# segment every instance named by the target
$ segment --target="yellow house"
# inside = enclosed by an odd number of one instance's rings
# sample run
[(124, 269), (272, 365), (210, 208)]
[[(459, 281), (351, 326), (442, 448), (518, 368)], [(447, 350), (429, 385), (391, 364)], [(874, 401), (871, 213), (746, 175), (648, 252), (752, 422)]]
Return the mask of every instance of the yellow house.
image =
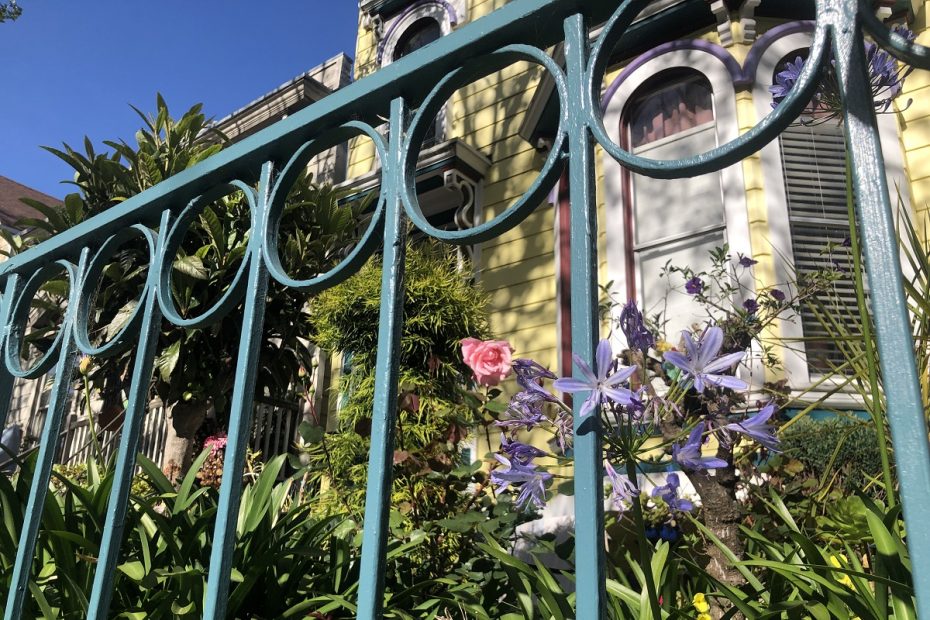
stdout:
[[(751, 256), (758, 285), (788, 289), (786, 282), (833, 259), (821, 250), (830, 243), (841, 244), (847, 235), (845, 147), (838, 123), (798, 125), (740, 164), (698, 178), (662, 181), (630, 174), (603, 152), (597, 151), (600, 279), (620, 299), (636, 298), (647, 311), (665, 310), (667, 340), (677, 342), (680, 330), (702, 320), (679, 275), (659, 277), (667, 262), (701, 271), (709, 266), (709, 250), (727, 243), (733, 259)], [(813, 36), (814, 2), (779, 0), (655, 0), (641, 13), (614, 52), (601, 86), (605, 128), (614, 141), (637, 154), (661, 160), (700, 153), (732, 140), (758, 123), (773, 108), (771, 86), (788, 62), (805, 57)], [(421, 206), (433, 223), (460, 227), (492, 218), (514, 202), (532, 183), (546, 158), (557, 115), (551, 78), (540, 68), (521, 61), (457, 90), (440, 112), (420, 151), (417, 181)], [(562, 374), (570, 372), (569, 270), (567, 263), (567, 182), (565, 178), (519, 227), (473, 250), (477, 277), (492, 297), (492, 326), (498, 337), (509, 340), (520, 357), (530, 357)], [(361, 0), (355, 69), (358, 79), (505, 5), (507, 0)], [(904, 92), (879, 120), (892, 203), (908, 212), (925, 210), (930, 186), (930, 140), (922, 121), (930, 112), (927, 75), (916, 71), (906, 79)], [(802, 312), (802, 316), (778, 322), (769, 334), (797, 344), (776, 350), (782, 368), (766, 371), (755, 356), (742, 370), (754, 385), (785, 377), (796, 393), (814, 402), (825, 388), (816, 386), (836, 351), (806, 339), (820, 335), (817, 319)], [(890, 25), (905, 24), (927, 43), (927, 2), (884, 0), (875, 3), (876, 14)], [(357, 140), (349, 152), (348, 184), (359, 187), (376, 185), (378, 164), (371, 145)], [(841, 304), (856, 307), (853, 290), (836, 290)], [(833, 396), (830, 406), (857, 407), (855, 399)], [(754, 283), (747, 280), (744, 298), (752, 298)], [(549, 50), (558, 61), (560, 49)]]

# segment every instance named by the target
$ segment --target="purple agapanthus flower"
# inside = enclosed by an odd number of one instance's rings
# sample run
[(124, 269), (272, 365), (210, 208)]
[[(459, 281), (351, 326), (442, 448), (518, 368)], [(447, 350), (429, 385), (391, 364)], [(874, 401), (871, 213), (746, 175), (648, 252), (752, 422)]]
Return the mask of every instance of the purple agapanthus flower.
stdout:
[(724, 460), (716, 457), (706, 457), (702, 456), (702, 447), (704, 442), (702, 436), (703, 424), (698, 424), (691, 432), (686, 442), (681, 445), (674, 444), (672, 448), (672, 454), (673, 460), (686, 469), (697, 470), (720, 468), (727, 467), (728, 463)]
[(611, 374), (611, 370), (613, 354), (609, 341), (605, 339), (598, 344), (596, 352), (596, 372), (592, 371), (590, 367), (577, 355), (572, 356), (582, 378), (569, 377), (557, 379), (553, 384), (556, 389), (569, 393), (573, 393), (591, 391), (589, 395), (582, 405), (579, 414), (582, 418), (595, 410), (601, 403), (612, 402), (622, 405), (632, 405), (634, 398), (634, 393), (628, 389), (619, 386), (637, 371), (635, 366), (626, 367), (621, 366)]
[(746, 268), (752, 267), (758, 263), (758, 261), (753, 259), (750, 257), (745, 255), (739, 254), (738, 264), (743, 267)]
[(774, 427), (767, 423), (775, 411), (775, 402), (770, 402), (757, 413), (753, 416), (739, 423), (726, 424), (723, 428), (727, 430), (742, 434), (748, 437), (774, 452), (780, 452), (780, 443), (775, 433)]
[(524, 427), (527, 431), (531, 430), (547, 419), (540, 406), (544, 399), (539, 392), (532, 390), (520, 391), (512, 397), (503, 417), (495, 421), (496, 426), (513, 429)]
[(769, 294), (772, 298), (778, 302), (784, 302), (786, 298), (785, 293), (779, 289), (770, 289)]
[(669, 351), (664, 354), (664, 359), (680, 369), (687, 376), (693, 379), (694, 390), (702, 394), (706, 384), (736, 390), (748, 389), (748, 383), (734, 376), (718, 374), (729, 369), (744, 358), (745, 352), (737, 352), (717, 357), (723, 343), (723, 330), (713, 325), (706, 330), (697, 343), (688, 331), (682, 332), (687, 355), (677, 351)]
[(545, 483), (552, 478), (552, 474), (542, 471), (537, 471), (536, 466), (523, 464), (516, 460), (512, 461), (496, 453), (494, 457), (507, 469), (496, 469), (491, 472), (491, 482), (497, 486), (497, 492), (502, 492), (512, 485), (520, 489), (516, 502), (517, 507), (524, 507), (529, 500), (537, 507), (542, 509), (545, 505)]
[(754, 314), (759, 310), (759, 305), (756, 299), (751, 298), (744, 301), (742, 305), (745, 310), (750, 314)]
[[(893, 100), (901, 94), (904, 80), (913, 68), (903, 63), (899, 65), (891, 55), (873, 42), (865, 42), (865, 48), (873, 105), (877, 113), (885, 113), (889, 111)], [(816, 121), (820, 122), (842, 116), (842, 106), (835, 66), (835, 59), (827, 65), (825, 75), (809, 107), (810, 111), (816, 113)], [(769, 88), (773, 97), (772, 108), (777, 107), (788, 95), (797, 82), (806, 61), (799, 56), (795, 60), (786, 64), (785, 68), (775, 76), (775, 84)], [(906, 27), (895, 27), (895, 33), (911, 42), (916, 35)]]
[(688, 294), (695, 295), (699, 294), (703, 291), (704, 285), (703, 281), (699, 277), (695, 276), (686, 281), (685, 285), (685, 289)]
[(631, 501), (639, 492), (634, 483), (628, 477), (619, 475), (609, 462), (604, 460), (605, 472), (611, 484), (611, 492), (608, 500), (613, 510), (620, 512), (624, 512), (627, 507), (625, 502)]
[(566, 454), (567, 450), (573, 446), (573, 418), (572, 414), (566, 411), (560, 411), (553, 421), (554, 431), (557, 442), (563, 454)]
[(620, 325), (628, 344), (631, 348), (646, 352), (655, 344), (655, 337), (646, 326), (642, 312), (638, 308), (635, 301), (631, 300), (624, 305), (620, 315)]
[(798, 80), (804, 66), (805, 60), (799, 56), (793, 61), (788, 61), (783, 70), (775, 75), (775, 84), (769, 87), (773, 99), (772, 108), (777, 107), (788, 95)]
[(512, 367), (518, 384), (525, 389), (534, 389), (539, 387), (539, 380), (544, 379), (557, 379), (556, 375), (544, 367), (534, 360), (521, 358), (513, 360)]
[(534, 446), (517, 441), (508, 439), (505, 435), (501, 434), (501, 451), (505, 453), (512, 459), (518, 461), (527, 466), (534, 458), (546, 456), (546, 452), (539, 449)]
[(692, 502), (686, 499), (678, 497), (678, 490), (680, 486), (680, 481), (677, 473), (670, 473), (667, 477), (665, 485), (655, 487), (650, 495), (654, 498), (661, 498), (671, 511), (688, 512), (693, 510), (694, 506)]

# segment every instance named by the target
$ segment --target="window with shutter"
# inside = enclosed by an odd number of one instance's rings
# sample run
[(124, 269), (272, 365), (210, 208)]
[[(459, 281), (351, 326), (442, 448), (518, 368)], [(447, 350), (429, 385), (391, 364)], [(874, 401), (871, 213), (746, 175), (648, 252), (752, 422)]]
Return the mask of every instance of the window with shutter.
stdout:
[[(794, 268), (797, 277), (801, 278), (825, 269), (835, 269), (848, 273), (852, 273), (851, 256), (842, 245), (849, 235), (846, 190), (846, 149), (842, 127), (831, 121), (812, 125), (799, 124), (789, 127), (779, 138)], [(811, 374), (829, 373), (845, 359), (823, 324), (824, 317), (854, 326), (858, 314), (855, 291), (851, 276), (833, 282), (832, 289), (821, 294), (812, 304), (823, 313), (820, 317), (810, 306), (802, 305), (800, 317), (808, 368)]]

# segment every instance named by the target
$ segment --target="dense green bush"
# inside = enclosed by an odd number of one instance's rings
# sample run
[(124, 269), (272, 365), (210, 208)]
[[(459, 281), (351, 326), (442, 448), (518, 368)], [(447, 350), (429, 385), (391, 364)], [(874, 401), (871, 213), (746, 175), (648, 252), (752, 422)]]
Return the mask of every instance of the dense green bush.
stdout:
[[(461, 359), (460, 341), (467, 337), (482, 338), (488, 336), (487, 297), (464, 275), (450, 251), (434, 244), (419, 244), (408, 247), (405, 274), (404, 320), (399, 375), (400, 401), (397, 405), (398, 422), (395, 440), (393, 505), (412, 515), (415, 520), (442, 518), (456, 512), (467, 499), (464, 492), (469, 480), (450, 475), (460, 464), (460, 443), (476, 423), (474, 409), (465, 392), (471, 383), (471, 372)], [(342, 354), (349, 369), (341, 381), (338, 432), (329, 434), (311, 452), (313, 470), (328, 482), (329, 496), (338, 495), (342, 506), (359, 512), (364, 504), (371, 413), (374, 403), (374, 372), (378, 338), (381, 279), (381, 262), (375, 257), (350, 280), (321, 294), (311, 306), (312, 339), (325, 350)]]
[(803, 419), (788, 426), (781, 434), (781, 444), (784, 456), (795, 459), (803, 464), (808, 474), (819, 479), (830, 479), (837, 488), (849, 493), (868, 488), (871, 481), (881, 477), (881, 456), (875, 430), (870, 420), (840, 417), (823, 420)]

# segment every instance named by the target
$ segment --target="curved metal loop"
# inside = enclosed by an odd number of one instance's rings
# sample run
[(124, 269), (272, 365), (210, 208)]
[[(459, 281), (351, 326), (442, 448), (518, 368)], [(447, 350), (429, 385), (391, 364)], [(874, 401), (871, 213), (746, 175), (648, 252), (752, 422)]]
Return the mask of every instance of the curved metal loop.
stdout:
[(885, 25), (874, 15), (866, 0), (859, 0), (859, 11), (862, 21), (864, 31), (870, 35), (879, 45), (897, 59), (913, 67), (924, 69), (930, 69), (930, 48), (910, 41)]
[(585, 81), (587, 88), (585, 95), (592, 95), (600, 90), (600, 85), (593, 80), (597, 77), (602, 76), (605, 72), (612, 52), (633, 21), (647, 4), (650, 0), (625, 0), (616, 10), (604, 25), (591, 49), (589, 67)]
[[(567, 140), (565, 130), (567, 123), (568, 101), (565, 75), (556, 63), (543, 51), (528, 45), (517, 44), (504, 47), (486, 56), (471, 61), (443, 77), (427, 96), (415, 115), (403, 147), (404, 154), (402, 159), (404, 180), (402, 198), (406, 213), (415, 226), (428, 235), (442, 241), (462, 245), (467, 245), (486, 241), (502, 234), (522, 221), (541, 203), (557, 180), (564, 166), (563, 151)], [(430, 124), (446, 101), (455, 91), (479, 78), (519, 61), (526, 61), (541, 65), (552, 75), (559, 98), (560, 110), (558, 130), (551, 150), (538, 176), (519, 200), (493, 219), (466, 230), (442, 230), (430, 225), (419, 206), (415, 187), (416, 165), (420, 149), (412, 147), (421, 144)]]
[(308, 279), (300, 280), (289, 277), (281, 263), (278, 248), (278, 235), (287, 195), (292, 184), (304, 170), (308, 162), (316, 155), (356, 136), (365, 135), (373, 141), (378, 159), (384, 166), (386, 150), (382, 138), (374, 128), (367, 124), (357, 121), (350, 121), (331, 131), (324, 138), (307, 141), (294, 154), (276, 180), (265, 213), (264, 238), (262, 242), (262, 253), (270, 276), (281, 284), (299, 290), (314, 293), (338, 284), (354, 274), (373, 253), (381, 239), (384, 222), (385, 203), (383, 178), (381, 191), (371, 221), (358, 243), (346, 257), (326, 273)]
[[(155, 271), (157, 235), (150, 229), (138, 223), (109, 237), (92, 258), (83, 277), (75, 319), (74, 330), (75, 344), (80, 352), (87, 355), (107, 357), (123, 352), (134, 343), (128, 336), (140, 330), (143, 319), (141, 309), (147, 295), (153, 294), (154, 282), (152, 275)], [(141, 235), (147, 243), (149, 254), (148, 271), (143, 289), (136, 301), (136, 307), (117, 334), (100, 346), (93, 345), (88, 331), (93, 303), (104, 269), (118, 248), (137, 235)]]
[(32, 300), (42, 285), (61, 268), (64, 268), (69, 284), (68, 306), (76, 304), (80, 287), (76, 285), (80, 280), (76, 265), (64, 260), (60, 260), (43, 266), (29, 278), (15, 302), (11, 313), (7, 343), (5, 349), (5, 362), (7, 370), (15, 377), (30, 379), (38, 378), (50, 371), (57, 362), (57, 355), (60, 351), (64, 337), (68, 327), (64, 325), (60, 326), (57, 335), (48, 350), (29, 368), (22, 368), (21, 352), (26, 325), (30, 313)]
[[(603, 110), (598, 106), (590, 106), (591, 116), (587, 122), (594, 137), (607, 153), (623, 166), (635, 173), (662, 179), (684, 178), (718, 171), (739, 162), (750, 154), (759, 150), (773, 140), (799, 116), (812, 98), (820, 82), (820, 73), (828, 58), (830, 26), (818, 22), (816, 28), (808, 59), (794, 87), (782, 103), (751, 129), (737, 138), (712, 150), (686, 158), (671, 160), (658, 160), (636, 156), (619, 146), (609, 136), (603, 122)], [(591, 71), (603, 64), (596, 56), (592, 56), (585, 83), (594, 84), (593, 78), (601, 76)], [(610, 46), (597, 45), (597, 54), (610, 53)], [(611, 32), (605, 29), (601, 37), (610, 36)]]
[(176, 326), (188, 328), (201, 327), (220, 321), (244, 296), (249, 264), (253, 257), (255, 245), (259, 240), (251, 236), (241, 264), (227, 290), (211, 307), (199, 315), (191, 318), (183, 318), (177, 310), (172, 297), (172, 274), (175, 256), (190, 225), (205, 207), (215, 200), (238, 190), (242, 191), (248, 203), (250, 212), (250, 231), (256, 230), (256, 213), (257, 193), (255, 189), (240, 181), (233, 181), (217, 187), (192, 200), (184, 209), (171, 227), (166, 238), (162, 262), (159, 266), (159, 277), (157, 291), (159, 304), (164, 317)]

